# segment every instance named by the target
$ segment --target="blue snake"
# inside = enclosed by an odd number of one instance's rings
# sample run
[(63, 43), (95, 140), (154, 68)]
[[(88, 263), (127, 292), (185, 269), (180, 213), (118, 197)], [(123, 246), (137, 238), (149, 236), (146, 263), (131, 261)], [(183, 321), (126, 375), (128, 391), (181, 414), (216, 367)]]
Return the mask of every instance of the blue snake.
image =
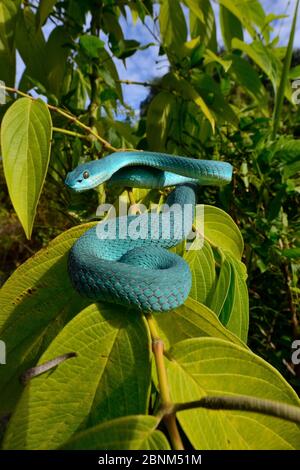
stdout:
[[(197, 185), (224, 185), (231, 181), (232, 167), (229, 163), (194, 159), (160, 153), (131, 151), (113, 153), (101, 159), (81, 164), (67, 175), (66, 186), (78, 192), (88, 190), (106, 182), (112, 185), (153, 189), (175, 186), (174, 190), (168, 196), (166, 203), (170, 209), (161, 213), (157, 213), (153, 223), (152, 214), (148, 212), (138, 215), (114, 218), (114, 237), (107, 237), (109, 221), (107, 221), (86, 231), (75, 243), (70, 250), (68, 260), (68, 272), (74, 288), (82, 295), (96, 301), (104, 301), (125, 306), (130, 306), (146, 312), (153, 311), (161, 312), (176, 308), (184, 303), (190, 291), (192, 281), (189, 266), (183, 258), (167, 250), (176, 245), (189, 234), (192, 227)], [(132, 236), (128, 231), (133, 225), (135, 233), (143, 233), (144, 236)], [(187, 207), (192, 208), (191, 216), (184, 218), (184, 212)], [(174, 206), (179, 212), (171, 210)]]

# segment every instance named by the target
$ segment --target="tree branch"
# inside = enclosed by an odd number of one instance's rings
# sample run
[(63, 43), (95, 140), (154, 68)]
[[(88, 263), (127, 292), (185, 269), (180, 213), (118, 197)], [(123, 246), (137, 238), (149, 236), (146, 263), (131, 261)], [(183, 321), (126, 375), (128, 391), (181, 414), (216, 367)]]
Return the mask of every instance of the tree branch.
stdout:
[(174, 415), (178, 412), (198, 408), (203, 408), (213, 410), (224, 410), (241, 411), (257, 413), (279, 418), (299, 424), (300, 424), (300, 407), (295, 406), (271, 400), (263, 399), (245, 395), (229, 396), (223, 396), (207, 396), (195, 401), (184, 403), (173, 404), (161, 409), (163, 416)]
[[(114, 147), (107, 141), (103, 138), (90, 127), (86, 125), (79, 120), (73, 115), (53, 105), (46, 103), (47, 108), (61, 115), (79, 127), (85, 130), (89, 134), (96, 138), (100, 142), (101, 142), (105, 149), (109, 150), (113, 152), (118, 152), (116, 151), (120, 150)], [(4, 86), (4, 89), (8, 92), (17, 94), (21, 96), (29, 98), (35, 100), (32, 96), (25, 93), (15, 88)]]

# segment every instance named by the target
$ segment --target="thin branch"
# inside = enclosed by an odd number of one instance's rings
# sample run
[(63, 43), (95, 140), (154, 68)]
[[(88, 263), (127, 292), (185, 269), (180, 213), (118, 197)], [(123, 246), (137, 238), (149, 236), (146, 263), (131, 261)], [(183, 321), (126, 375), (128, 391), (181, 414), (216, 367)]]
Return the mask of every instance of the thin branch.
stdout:
[(81, 138), (82, 139), (89, 140), (88, 136), (83, 134), (78, 133), (67, 129), (54, 127), (52, 128), (54, 132), (60, 133), (68, 135), (75, 137)]
[[(80, 121), (73, 115), (53, 105), (45, 103), (48, 108), (53, 111), (56, 112), (69, 120), (79, 127), (83, 129), (98, 140), (106, 149), (115, 152), (119, 150), (113, 146), (103, 138), (96, 133), (92, 128), (86, 125)], [(4, 86), (5, 91), (15, 93), (21, 96), (29, 98), (35, 100), (32, 96), (25, 93), (15, 88)], [(4, 88), (1, 85), (0, 87)]]
[(226, 410), (252, 412), (279, 418), (299, 424), (300, 424), (300, 407), (290, 405), (272, 400), (262, 399), (246, 395), (230, 396), (223, 396), (206, 396), (199, 400), (186, 403), (180, 403), (172, 405), (161, 410), (161, 412), (164, 416), (171, 415), (181, 411), (198, 408), (202, 408), (214, 410)]
[[(165, 365), (164, 358), (164, 343), (159, 337), (153, 316), (150, 314), (146, 316), (152, 340), (152, 350), (154, 355), (161, 399), (161, 405), (162, 409), (173, 407), (171, 400), (169, 387)], [(173, 448), (176, 450), (184, 450), (184, 448), (177, 425), (175, 414), (167, 414), (163, 416), (163, 420), (167, 428)]]
[(59, 356), (52, 360), (48, 361), (45, 363), (35, 367), (29, 369), (20, 376), (20, 379), (21, 383), (25, 385), (28, 381), (35, 377), (40, 375), (56, 367), (63, 362), (71, 358), (77, 357), (77, 354), (75, 352), (72, 352)]

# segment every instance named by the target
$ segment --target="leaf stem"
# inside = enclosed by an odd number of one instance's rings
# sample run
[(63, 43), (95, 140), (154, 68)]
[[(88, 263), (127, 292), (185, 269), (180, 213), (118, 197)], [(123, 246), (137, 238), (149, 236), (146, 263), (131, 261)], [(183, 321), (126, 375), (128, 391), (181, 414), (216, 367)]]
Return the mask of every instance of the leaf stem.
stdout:
[(204, 408), (214, 410), (233, 410), (252, 412), (271, 416), (279, 418), (299, 424), (300, 424), (300, 407), (295, 406), (271, 400), (263, 399), (245, 395), (227, 396), (223, 396), (207, 396), (195, 401), (184, 403), (173, 404), (172, 406), (163, 410), (164, 416), (181, 411), (198, 408)]
[[(169, 387), (164, 359), (164, 344), (161, 338), (159, 337), (153, 315), (149, 314), (146, 317), (152, 341), (152, 349), (155, 360), (161, 399), (161, 409), (169, 409), (173, 407), (171, 400)], [(163, 420), (167, 428), (173, 448), (176, 450), (184, 450), (184, 448), (177, 425), (175, 412), (163, 415)]]

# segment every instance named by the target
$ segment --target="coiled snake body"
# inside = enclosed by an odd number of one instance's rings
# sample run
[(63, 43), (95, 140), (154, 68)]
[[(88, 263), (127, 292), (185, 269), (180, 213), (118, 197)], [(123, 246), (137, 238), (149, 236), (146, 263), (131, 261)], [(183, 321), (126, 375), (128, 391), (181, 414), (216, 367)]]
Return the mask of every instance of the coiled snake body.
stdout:
[[(115, 230), (113, 239), (108, 238), (105, 230), (99, 231), (96, 226), (89, 230), (75, 242), (69, 253), (68, 270), (72, 284), (79, 293), (93, 300), (104, 301), (137, 308), (143, 311), (167, 311), (184, 303), (191, 289), (191, 274), (188, 264), (179, 256), (166, 250), (175, 246), (188, 235), (192, 227), (193, 216), (184, 217), (186, 207), (193, 208), (188, 213), (192, 215), (196, 197), (195, 193), (196, 185), (222, 185), (231, 181), (232, 169), (230, 163), (199, 160), (159, 153), (147, 152), (118, 152), (101, 159), (80, 165), (67, 175), (66, 184), (75, 191), (84, 191), (95, 187), (106, 181), (123, 186), (149, 188), (161, 188), (169, 186), (176, 186), (165, 202), (171, 209), (167, 212), (156, 214), (155, 218), (149, 213), (133, 216), (115, 218)], [(134, 226), (134, 234), (139, 233), (144, 236), (133, 236), (129, 232)], [(179, 208), (179, 218), (171, 207)]]

